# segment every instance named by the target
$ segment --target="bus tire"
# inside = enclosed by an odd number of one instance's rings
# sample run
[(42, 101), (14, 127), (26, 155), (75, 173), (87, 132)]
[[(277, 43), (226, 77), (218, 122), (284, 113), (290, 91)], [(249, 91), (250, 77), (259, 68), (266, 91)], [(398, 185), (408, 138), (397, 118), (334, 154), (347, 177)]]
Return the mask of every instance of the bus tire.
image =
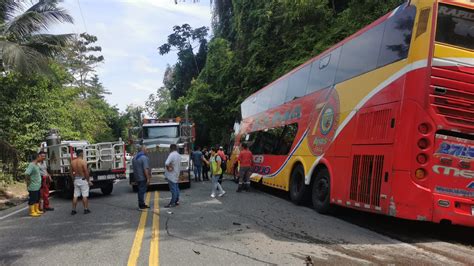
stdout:
[(113, 189), (113, 183), (109, 183), (103, 187), (101, 187), (101, 192), (105, 195), (110, 195), (112, 193)]
[(291, 175), (289, 193), (290, 191), (290, 198), (292, 202), (298, 205), (300, 205), (304, 203), (307, 197), (308, 193), (308, 188), (305, 184), (305, 180), (304, 169), (302, 165), (297, 165), (293, 170)]
[(330, 212), (330, 178), (329, 171), (325, 168), (321, 168), (317, 173), (313, 182), (312, 191), (312, 201), (314, 209), (319, 213), (326, 214)]

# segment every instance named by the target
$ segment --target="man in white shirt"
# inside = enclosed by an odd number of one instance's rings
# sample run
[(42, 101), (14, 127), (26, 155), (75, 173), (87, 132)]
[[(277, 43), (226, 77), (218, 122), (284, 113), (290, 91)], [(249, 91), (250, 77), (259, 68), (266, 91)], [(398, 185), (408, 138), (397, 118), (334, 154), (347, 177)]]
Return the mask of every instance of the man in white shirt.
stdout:
[(174, 207), (179, 205), (179, 184), (178, 184), (180, 173), (181, 159), (181, 155), (177, 151), (177, 144), (170, 144), (170, 153), (165, 163), (165, 176), (168, 181), (169, 186), (170, 190), (172, 196), (169, 204), (164, 207), (166, 208)]

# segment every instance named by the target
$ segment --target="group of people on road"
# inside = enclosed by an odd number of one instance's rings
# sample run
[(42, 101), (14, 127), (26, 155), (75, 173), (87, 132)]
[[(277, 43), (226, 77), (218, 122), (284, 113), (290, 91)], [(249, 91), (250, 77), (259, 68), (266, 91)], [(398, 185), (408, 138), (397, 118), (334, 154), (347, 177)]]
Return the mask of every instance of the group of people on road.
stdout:
[[(25, 171), (27, 188), (29, 196), (28, 198), (29, 212), (30, 216), (35, 217), (39, 217), (46, 211), (54, 211), (49, 202), (49, 190), (52, 180), (51, 176), (47, 171), (47, 167), (45, 162), (46, 158), (46, 152), (40, 151), (30, 163)], [(89, 189), (92, 185), (87, 167), (87, 164), (83, 158), (83, 150), (76, 150), (76, 158), (72, 158), (70, 173), (74, 188), (71, 216), (77, 214), (76, 209), (78, 198), (82, 196), (82, 200), (84, 209), (84, 214), (87, 214), (91, 212), (88, 207)]]
[[(194, 168), (194, 177), (196, 182), (211, 180), (212, 184), (211, 193), (212, 198), (225, 196), (226, 192), (222, 186), (223, 175), (226, 169), (227, 158), (221, 145), (218, 149), (214, 147), (209, 150), (205, 148), (201, 151), (201, 147), (197, 147), (195, 151), (191, 153), (191, 158)], [(55, 209), (49, 206), (49, 185), (51, 181), (51, 177), (47, 171), (45, 162), (46, 154), (44, 151), (40, 151), (35, 158), (28, 166), (25, 172), (29, 197), (28, 203), (31, 217), (39, 217), (46, 211), (52, 211)], [(83, 157), (83, 150), (76, 150), (76, 158), (71, 161), (71, 176), (74, 186), (74, 190), (71, 215), (77, 214), (76, 208), (79, 197), (82, 197), (82, 201), (84, 209), (84, 215), (90, 213), (88, 204), (89, 190), (92, 185), (87, 167), (87, 164)], [(144, 197), (151, 178), (151, 170), (147, 153), (147, 147), (143, 145), (140, 150), (134, 157), (132, 161), (132, 165), (138, 190), (138, 205), (140, 210), (145, 210), (149, 208), (145, 203)], [(179, 178), (181, 170), (181, 156), (178, 152), (176, 144), (170, 144), (170, 152), (165, 163), (165, 176), (167, 180), (171, 194), (171, 201), (164, 207), (169, 208), (178, 206), (180, 193), (179, 186)], [(250, 187), (250, 177), (253, 165), (253, 155), (246, 143), (242, 143), (242, 148), (237, 159), (237, 162), (240, 168), (239, 175), (239, 181), (237, 192), (245, 191), (249, 191)]]
[[(225, 192), (222, 187), (222, 183), (223, 175), (226, 169), (228, 159), (221, 145), (218, 149), (212, 148), (209, 154), (206, 147), (202, 152), (200, 147), (197, 147), (195, 151), (191, 155), (194, 168), (194, 173), (195, 181), (199, 182), (203, 180), (209, 180), (209, 178), (205, 179), (210, 169), (211, 173), (212, 189), (211, 197), (219, 196), (223, 196)], [(249, 191), (250, 187), (250, 177), (253, 164), (253, 153), (248, 149), (248, 145), (246, 143), (242, 143), (242, 148), (237, 159), (237, 162), (240, 168), (239, 175), (239, 184), (237, 192), (245, 191)], [(220, 194), (216, 194), (219, 190)], [(201, 177), (201, 172), (202, 174), (202, 180)]]
[(226, 169), (226, 165), (227, 157), (224, 152), (222, 145), (218, 149), (213, 147), (209, 152), (207, 147), (202, 150), (199, 146), (191, 154), (191, 160), (193, 164), (194, 175), (194, 179), (196, 182), (207, 181), (209, 180), (209, 171), (211, 172), (212, 190), (211, 197), (222, 196), (226, 193), (223, 189), (222, 186), (223, 175)]
[[(138, 205), (140, 210), (145, 210), (149, 208), (144, 199), (146, 191), (151, 179), (151, 170), (147, 154), (148, 152), (147, 146), (143, 145), (138, 153), (133, 157), (132, 164), (135, 180), (137, 184)], [(176, 144), (170, 144), (170, 153), (167, 158), (165, 164), (165, 176), (168, 182), (169, 188), (172, 196), (170, 202), (164, 207), (169, 208), (174, 207), (179, 205), (179, 197), (180, 193), (179, 186), (179, 178), (181, 170), (181, 155), (178, 153)]]
[[(199, 146), (190, 154), (190, 158), (193, 163), (194, 181), (199, 182), (211, 180), (212, 184), (211, 193), (212, 198), (225, 196), (226, 192), (221, 185), (226, 166), (227, 157), (225, 154), (221, 145), (218, 149), (214, 147), (209, 150), (205, 147), (202, 151)], [(151, 179), (151, 170), (149, 162), (147, 146), (143, 145), (140, 150), (134, 157), (132, 161), (134, 176), (137, 186), (138, 204), (139, 210), (145, 210), (149, 208), (144, 199), (146, 191)], [(181, 171), (181, 155), (178, 153), (176, 144), (170, 144), (170, 153), (165, 162), (165, 178), (167, 179), (171, 195), (171, 201), (164, 207), (169, 208), (179, 206), (180, 202), (179, 178)], [(241, 152), (238, 157), (238, 162), (240, 166), (239, 185), (237, 192), (245, 191), (249, 191), (250, 185), (250, 176), (253, 163), (253, 157), (252, 152), (248, 149), (247, 144), (243, 143)]]

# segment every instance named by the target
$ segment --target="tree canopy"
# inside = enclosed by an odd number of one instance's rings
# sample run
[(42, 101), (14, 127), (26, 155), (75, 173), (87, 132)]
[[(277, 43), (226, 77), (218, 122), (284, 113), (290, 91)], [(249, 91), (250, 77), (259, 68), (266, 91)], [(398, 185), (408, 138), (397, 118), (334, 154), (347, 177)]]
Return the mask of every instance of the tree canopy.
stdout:
[(9, 70), (13, 70), (24, 74), (28, 74), (34, 72), (47, 72), (48, 66), (48, 60), (62, 51), (62, 50), (73, 37), (73, 34), (62, 34), (58, 35), (46, 33), (53, 24), (60, 23), (73, 23), (73, 18), (69, 15), (67, 11), (58, 7), (58, 0), (42, 0), (35, 3), (31, 1), (21, 0), (1, 0), (0, 3), (0, 71)]

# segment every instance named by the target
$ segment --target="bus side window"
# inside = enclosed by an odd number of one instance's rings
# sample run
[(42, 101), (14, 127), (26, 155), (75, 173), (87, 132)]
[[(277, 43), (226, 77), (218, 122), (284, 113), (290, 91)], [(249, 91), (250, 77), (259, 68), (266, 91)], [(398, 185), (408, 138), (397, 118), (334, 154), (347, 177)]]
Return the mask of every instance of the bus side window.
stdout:
[(316, 61), (312, 63), (310, 75), (306, 93), (307, 94), (332, 86), (334, 84), (336, 73), (341, 52), (341, 47), (338, 47), (329, 54)]
[(341, 56), (336, 75), (336, 83), (338, 83), (363, 74), (376, 68), (383, 35), (384, 34), (385, 22), (380, 24), (356, 37), (343, 45)]
[(378, 68), (403, 59), (407, 58), (410, 45), (416, 12), (416, 7), (410, 6), (402, 10), (400, 10), (390, 18), (386, 22), (380, 55), (378, 61)]
[(287, 93), (288, 87), (288, 83), (289, 79), (288, 78), (284, 78), (284, 79), (276, 81), (272, 86), (271, 88), (267, 88), (267, 90), (270, 89), (271, 93), (271, 98), (269, 106), (269, 110), (270, 109), (283, 104), (285, 101), (285, 97)]
[(298, 70), (289, 77), (289, 83), (288, 88), (285, 99), (285, 102), (289, 102), (294, 100), (305, 95), (307, 88), (309, 77), (310, 72), (311, 68), (311, 64), (309, 64)]

